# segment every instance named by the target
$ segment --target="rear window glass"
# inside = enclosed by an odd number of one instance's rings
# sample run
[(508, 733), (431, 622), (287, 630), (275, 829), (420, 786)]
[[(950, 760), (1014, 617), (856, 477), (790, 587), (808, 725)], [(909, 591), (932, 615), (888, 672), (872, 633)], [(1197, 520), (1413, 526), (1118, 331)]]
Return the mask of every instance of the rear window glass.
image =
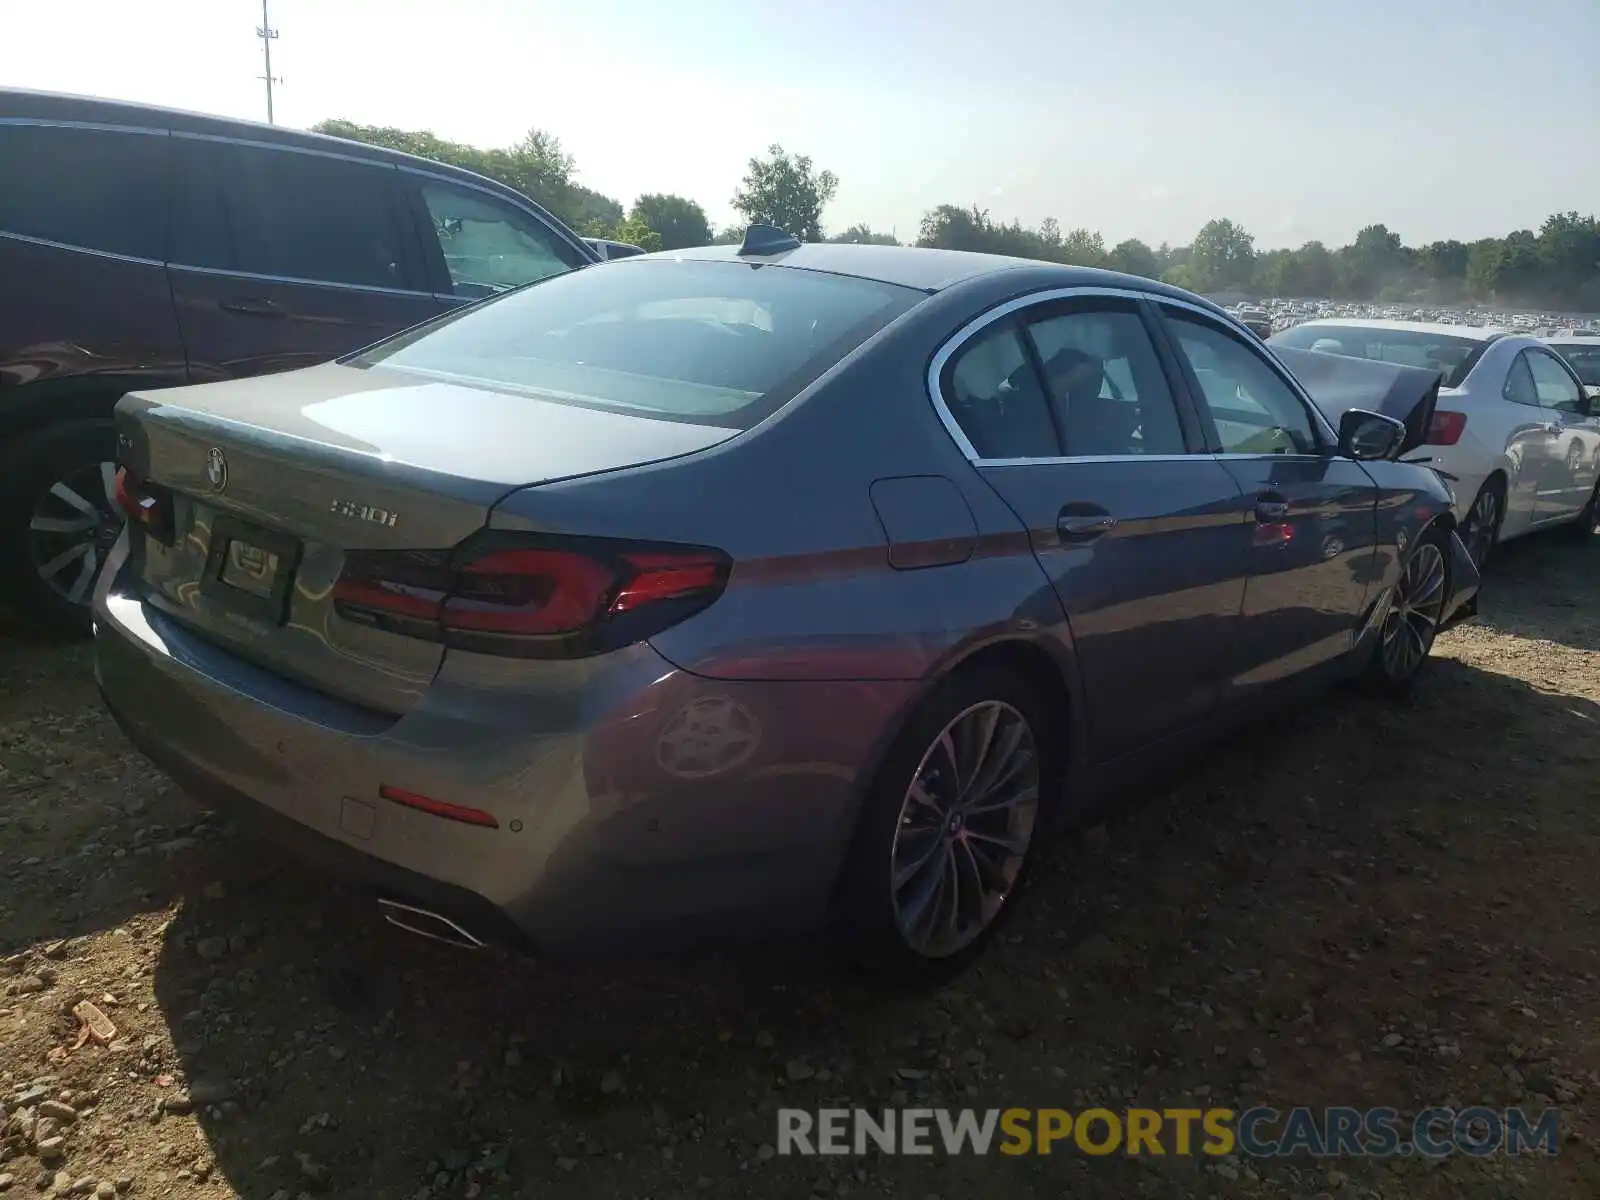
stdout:
[(645, 259), (570, 272), (488, 301), (346, 360), (354, 366), (384, 365), (461, 383), (529, 393), (543, 399), (728, 428), (748, 428), (793, 395), (844, 354), (923, 297), (920, 292), (875, 281), (768, 265), (662, 259)]
[(1480, 357), (1484, 343), (1478, 339), (1455, 337), (1419, 331), (1353, 326), (1323, 325), (1302, 325), (1274, 335), (1270, 340), (1271, 344), (1435, 370), (1442, 374), (1444, 387), (1459, 387)]
[(1592, 342), (1582, 343), (1551, 343), (1551, 348), (1563, 357), (1587, 387), (1600, 387), (1600, 338)]

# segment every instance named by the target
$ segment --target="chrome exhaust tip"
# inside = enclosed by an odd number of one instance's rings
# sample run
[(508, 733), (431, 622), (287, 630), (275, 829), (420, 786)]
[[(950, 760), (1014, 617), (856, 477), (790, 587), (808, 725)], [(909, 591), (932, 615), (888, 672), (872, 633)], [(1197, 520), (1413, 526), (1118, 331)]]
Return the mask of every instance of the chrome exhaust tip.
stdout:
[(481, 949), (486, 945), (483, 941), (452, 920), (429, 910), (392, 900), (381, 898), (377, 901), (387, 923), (413, 934), (468, 949)]

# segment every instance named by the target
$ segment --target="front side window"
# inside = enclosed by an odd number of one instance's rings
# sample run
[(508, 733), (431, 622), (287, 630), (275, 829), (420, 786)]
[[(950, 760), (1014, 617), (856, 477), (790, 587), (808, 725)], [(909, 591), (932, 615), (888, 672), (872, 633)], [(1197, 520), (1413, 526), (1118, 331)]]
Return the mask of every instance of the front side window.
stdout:
[(480, 297), (559, 274), (581, 264), (576, 252), (548, 227), (530, 215), (483, 192), (426, 180), (419, 187), (456, 296)]
[(1168, 308), (1166, 317), (1181, 352), (1188, 361), (1213, 420), (1223, 452), (1254, 454), (1316, 454), (1319, 445), (1310, 414), (1295, 392), (1266, 361), (1234, 337), (1199, 318)]
[(165, 250), (168, 137), (165, 132), (145, 133), (34, 125), (0, 125), (0, 231), (113, 254), (161, 261)]
[(286, 279), (403, 290), (419, 286), (410, 267), (415, 239), (402, 206), (396, 170), (384, 164), (368, 164), (295, 151), (180, 137), (177, 141), (179, 164), (171, 260), (177, 264)]
[(1138, 312), (1099, 308), (1047, 316), (1027, 325), (1037, 349), (1049, 400), (1056, 414), (1066, 456), (1116, 456), (1134, 454), (1182, 454), (1186, 449), (1176, 406), (1155, 349)]
[(1540, 404), (1538, 391), (1528, 361), (1528, 354), (1524, 352), (1517, 355), (1508, 373), (1502, 392), (1503, 398), (1514, 403), (1536, 407)]
[(1530, 350), (1526, 355), (1540, 406), (1572, 414), (1582, 414), (1588, 409), (1579, 387), (1566, 370), (1550, 353)]
[(566, 271), (534, 285), (475, 305), (344, 361), (357, 367), (380, 366), (556, 402), (736, 429), (756, 423), (881, 327), (922, 299), (922, 292), (874, 281), (810, 271), (727, 262), (637, 259), (596, 269)]

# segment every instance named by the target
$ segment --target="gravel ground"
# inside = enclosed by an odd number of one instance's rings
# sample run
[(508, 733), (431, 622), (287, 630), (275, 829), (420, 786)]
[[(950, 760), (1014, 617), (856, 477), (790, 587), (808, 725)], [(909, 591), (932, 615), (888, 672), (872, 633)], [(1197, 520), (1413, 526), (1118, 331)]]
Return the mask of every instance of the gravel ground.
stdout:
[[(1167, 792), (1127, 800), (1105, 825), (1052, 847), (1004, 941), (955, 985), (925, 996), (870, 994), (805, 946), (693, 961), (558, 968), (438, 947), (390, 930), (330, 882), (233, 837), (131, 752), (95, 703), (87, 650), (0, 641), (0, 977), (0, 1119), (0, 1193), (228, 1197), (616, 1197), (1073, 1196), (1595, 1197), (1600, 1189), (1600, 995), (1596, 913), (1600, 892), (1600, 540), (1585, 549), (1538, 541), (1506, 550), (1492, 574), (1484, 619), (1441, 638), (1432, 677), (1406, 705), (1342, 695), (1213, 751)], [(1555, 1159), (1274, 1161), (1125, 1158), (792, 1158), (772, 1155), (776, 1107), (790, 1105), (1171, 1106), (1560, 1105), (1563, 1142)], [(109, 1045), (79, 1041), (74, 1005), (89, 999), (117, 1026)]]

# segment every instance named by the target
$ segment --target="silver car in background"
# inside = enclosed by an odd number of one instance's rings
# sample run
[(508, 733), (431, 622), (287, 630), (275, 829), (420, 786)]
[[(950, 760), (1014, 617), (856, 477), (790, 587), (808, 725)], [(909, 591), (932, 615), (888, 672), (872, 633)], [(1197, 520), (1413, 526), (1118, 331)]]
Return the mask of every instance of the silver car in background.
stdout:
[(1436, 631), (1466, 611), (1478, 579), (1454, 533), (1448, 489), (1426, 468), (1403, 464), (1407, 424), (1348, 405), (1333, 425), (1276, 357), (1216, 306), (1160, 283), (1102, 272), (960, 252), (798, 242), (755, 226), (744, 244), (638, 257), (519, 289), (330, 364), (268, 378), (128, 395), (119, 406), (120, 492), (131, 526), (97, 594), (97, 680), (129, 737), (203, 801), (228, 807), (372, 885), (395, 924), (467, 944), (502, 937), (548, 952), (680, 945), (703, 938), (829, 927), (865, 962), (901, 978), (947, 973), (972, 958), (999, 924), (1046, 827), (1079, 818), (1113, 789), (1240, 721), (1351, 675), (1397, 691), (1423, 668)]

